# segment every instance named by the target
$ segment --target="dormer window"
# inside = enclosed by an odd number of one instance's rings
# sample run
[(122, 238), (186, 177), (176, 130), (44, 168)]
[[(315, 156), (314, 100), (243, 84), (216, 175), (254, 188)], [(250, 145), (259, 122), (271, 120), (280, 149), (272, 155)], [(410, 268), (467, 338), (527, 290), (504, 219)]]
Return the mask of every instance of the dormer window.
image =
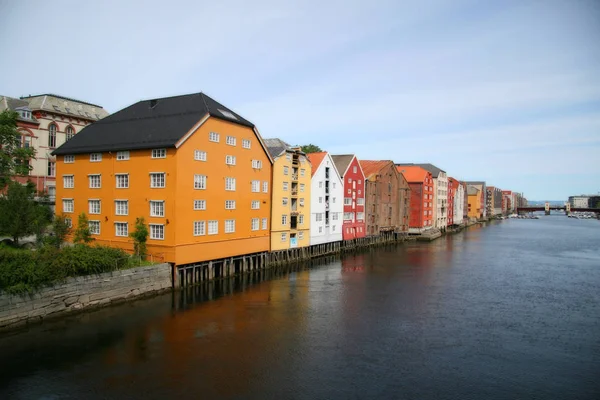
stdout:
[(21, 118), (28, 119), (32, 119), (32, 114), (31, 110), (27, 109), (19, 109), (15, 110), (17, 111)]

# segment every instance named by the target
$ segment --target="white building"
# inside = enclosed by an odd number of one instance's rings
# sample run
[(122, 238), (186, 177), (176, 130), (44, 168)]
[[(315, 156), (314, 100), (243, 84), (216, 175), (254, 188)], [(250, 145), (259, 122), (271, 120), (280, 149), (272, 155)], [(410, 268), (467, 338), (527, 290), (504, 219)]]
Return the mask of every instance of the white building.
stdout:
[(458, 186), (455, 193), (453, 208), (453, 220), (455, 225), (461, 225), (464, 223), (463, 218), (464, 214), (465, 194), (465, 186), (460, 182), (458, 182)]
[(434, 184), (434, 203), (437, 207), (434, 207), (434, 227), (445, 231), (448, 221), (447, 211), (448, 213), (448, 178), (445, 171), (431, 164), (414, 164), (431, 172)]
[(23, 182), (28, 180), (34, 183), (39, 192), (46, 192), (53, 202), (55, 192), (56, 162), (55, 157), (51, 155), (52, 151), (60, 146), (88, 125), (107, 116), (108, 112), (98, 105), (51, 94), (42, 94), (18, 99), (0, 95), (0, 112), (8, 109), (19, 113), (17, 125), (22, 137), (22, 146), (35, 148), (35, 158), (30, 161), (31, 169), (29, 176), (17, 179)]
[(571, 208), (588, 208), (589, 206), (589, 198), (592, 196), (586, 195), (582, 195), (578, 196), (570, 196), (568, 200), (571, 206)]
[(312, 166), (311, 189), (311, 200), (310, 245), (320, 244), (339, 241), (342, 241), (343, 211), (344, 201), (343, 182), (337, 169), (329, 153), (327, 152), (321, 152), (307, 154)]

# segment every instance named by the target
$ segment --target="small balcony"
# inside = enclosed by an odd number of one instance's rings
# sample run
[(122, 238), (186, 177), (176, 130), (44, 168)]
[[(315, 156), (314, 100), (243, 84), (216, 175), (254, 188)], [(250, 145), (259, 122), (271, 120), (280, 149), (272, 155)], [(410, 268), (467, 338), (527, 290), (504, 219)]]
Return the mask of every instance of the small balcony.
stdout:
[(298, 175), (297, 173), (293, 173), (291, 176), (293, 181), (297, 181), (298, 179)]

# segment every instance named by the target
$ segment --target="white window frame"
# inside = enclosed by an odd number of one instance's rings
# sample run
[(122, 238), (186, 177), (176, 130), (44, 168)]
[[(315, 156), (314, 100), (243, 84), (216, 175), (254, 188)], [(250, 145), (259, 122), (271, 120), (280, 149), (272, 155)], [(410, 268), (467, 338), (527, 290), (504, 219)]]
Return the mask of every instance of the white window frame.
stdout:
[(289, 182), (284, 181), (282, 184), (282, 190), (284, 191), (288, 191), (289, 189)]
[(300, 214), (298, 218), (298, 223), (303, 225), (304, 223), (304, 215), (302, 214)]
[(122, 161), (129, 160), (130, 158), (130, 152), (128, 151), (118, 151), (116, 155), (116, 160), (118, 161)]
[(75, 156), (73, 155), (65, 155), (63, 159), (63, 161), (65, 164), (70, 163), (74, 163), (75, 161)]
[(262, 161), (260, 160), (252, 160), (252, 168), (255, 169), (262, 169)]
[[(62, 205), (63, 213), (73, 213), (74, 211), (74, 199), (70, 198), (63, 198), (62, 201)], [(70, 207), (66, 207), (66, 205), (70, 205)]]
[(260, 181), (258, 180), (253, 180), (251, 183), (251, 191), (255, 193), (261, 192), (260, 191)]
[(300, 176), (303, 177), (305, 176), (305, 169), (300, 169)]
[(149, 226), (149, 238), (153, 240), (164, 240), (165, 236), (165, 226), (164, 224), (160, 224), (150, 223)]
[(262, 218), (261, 226), (262, 230), (267, 230), (268, 228), (268, 218)]
[[(96, 235), (100, 235), (101, 231), (101, 225), (99, 220), (89, 220), (88, 223), (89, 230), (91, 234)], [(97, 230), (95, 229), (97, 226)]]
[(284, 175), (288, 175), (289, 173), (289, 167), (287, 166), (283, 166), (283, 173)]
[(218, 228), (218, 221), (216, 220), (209, 220), (207, 224), (207, 231), (208, 235), (217, 235), (219, 231)]
[[(166, 186), (166, 173), (162, 172), (154, 172), (150, 173), (150, 181), (151, 179), (150, 186), (152, 188), (165, 188)], [(161, 183), (159, 178), (161, 177), (162, 175), (162, 186), (158, 185), (157, 184), (157, 183)], [(154, 177), (158, 179), (155, 181)]]
[(90, 162), (101, 162), (102, 160), (102, 153), (90, 153)]
[[(89, 174), (88, 176), (89, 188), (92, 189), (100, 189), (102, 185), (101, 184), (101, 174)], [(96, 183), (95, 180), (96, 176), (97, 178), (97, 180), (98, 186), (92, 186), (92, 183)]]
[[(128, 237), (128, 223), (126, 222), (120, 222), (116, 221), (114, 222), (115, 230), (115, 236), (118, 237)], [(119, 228), (123, 228), (124, 227), (125, 228), (125, 232), (124, 233), (119, 231)]]
[(288, 218), (287, 214), (283, 214), (281, 218), (281, 224), (285, 226), (286, 225), (287, 225)]
[[(88, 213), (91, 215), (97, 215), (101, 214), (101, 200), (99, 199), (88, 199)], [(97, 204), (97, 210), (96, 207), (95, 207)]]
[(235, 232), (236, 226), (235, 228), (236, 223), (235, 219), (229, 219), (224, 221), (224, 231), (226, 234), (235, 233)]
[(287, 233), (281, 233), (281, 242), (286, 242), (287, 240)]
[[(128, 211), (129, 209), (128, 204), (128, 200), (122, 200), (116, 199), (118, 200), (114, 200), (115, 210), (115, 215), (121, 216), (125, 216), (129, 215)], [(125, 211), (124, 213), (123, 209), (123, 207)], [(124, 207), (123, 206), (124, 203)]]
[(166, 158), (167, 152), (166, 148), (159, 148), (157, 149), (152, 149), (151, 152), (151, 158), (154, 159), (162, 159)]
[(236, 146), (237, 141), (235, 136), (226, 136), (226, 144), (232, 146)]
[(289, 202), (289, 199), (287, 197), (283, 197), (282, 200), (282, 206), (288, 206)]
[(266, 181), (264, 181), (263, 184), (263, 193), (268, 193), (268, 189), (269, 183)]
[(251, 221), (251, 231), (258, 231), (260, 227), (260, 219), (258, 218), (252, 218)]
[(220, 141), (220, 134), (216, 132), (209, 132), (209, 141), (219, 143)]
[[(74, 188), (74, 175), (63, 175), (63, 188), (66, 189), (70, 189)], [(69, 182), (70, 184), (70, 185), (68, 184)]]
[[(120, 173), (116, 174), (115, 173), (115, 177), (116, 183), (115, 181), (116, 188), (129, 188), (129, 174), (125, 173), (126, 174)], [(124, 176), (125, 178), (125, 182), (120, 182), (120, 181)], [(126, 183), (126, 185), (121, 185), (124, 183)]]
[(236, 191), (236, 178), (232, 177), (226, 177), (225, 180), (225, 190), (228, 191)]
[(305, 184), (300, 184), (299, 186), (299, 190), (300, 192), (304, 192), (305, 190)]
[(248, 139), (243, 139), (242, 142), (242, 148), (246, 149), (250, 149), (251, 147), (251, 141)]
[(252, 200), (251, 205), (251, 209), (260, 209), (260, 201), (258, 200)]
[(234, 200), (225, 200), (225, 209), (228, 210), (235, 210), (236, 208), (236, 201)]
[(163, 200), (151, 200), (149, 201), (150, 213), (150, 217), (161, 217), (159, 218), (165, 217), (165, 201)]
[(225, 164), (228, 165), (235, 166), (236, 164), (236, 156), (232, 155), (226, 155)]

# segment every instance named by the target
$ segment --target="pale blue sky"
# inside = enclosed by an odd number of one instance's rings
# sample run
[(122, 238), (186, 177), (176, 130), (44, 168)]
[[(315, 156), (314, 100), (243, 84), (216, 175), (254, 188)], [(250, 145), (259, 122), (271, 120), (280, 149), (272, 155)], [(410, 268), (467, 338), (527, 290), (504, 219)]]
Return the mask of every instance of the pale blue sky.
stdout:
[(432, 162), (460, 180), (484, 180), (495, 186), (524, 192), (529, 199), (561, 200), (572, 194), (600, 192), (600, 0), (482, 1), (478, 0), (390, 1), (168, 1), (0, 1), (0, 94), (14, 96), (49, 92), (100, 104), (111, 113), (142, 99), (203, 91), (255, 123), (264, 137), (280, 137), (291, 143), (314, 143), (333, 153), (355, 153), (363, 159), (392, 159), (398, 162)]

